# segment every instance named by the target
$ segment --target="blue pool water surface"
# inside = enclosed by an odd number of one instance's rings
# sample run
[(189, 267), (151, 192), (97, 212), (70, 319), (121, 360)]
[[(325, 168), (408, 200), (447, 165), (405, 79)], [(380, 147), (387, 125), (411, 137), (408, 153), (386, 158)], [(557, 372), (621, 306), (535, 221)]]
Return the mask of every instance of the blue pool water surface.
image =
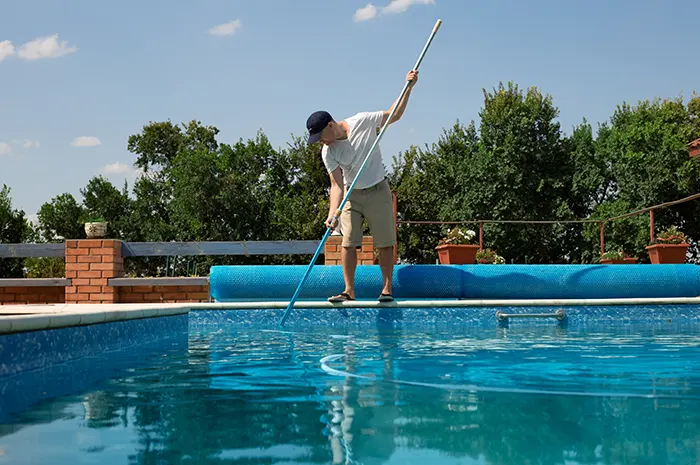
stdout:
[[(4, 376), (3, 403), (26, 406), (6, 409), (0, 420), (0, 464), (366, 464), (567, 464), (695, 464), (700, 462), (700, 325), (662, 322), (628, 325), (561, 326), (556, 324), (514, 325), (508, 328), (455, 325), (378, 325), (337, 327), (309, 324), (284, 331), (238, 325), (226, 319), (207, 317), (208, 312), (192, 312), (186, 325), (162, 331), (163, 337), (134, 346), (113, 348), (48, 368)], [(21, 397), (19, 386), (40, 386), (47, 398), (32, 401)]]

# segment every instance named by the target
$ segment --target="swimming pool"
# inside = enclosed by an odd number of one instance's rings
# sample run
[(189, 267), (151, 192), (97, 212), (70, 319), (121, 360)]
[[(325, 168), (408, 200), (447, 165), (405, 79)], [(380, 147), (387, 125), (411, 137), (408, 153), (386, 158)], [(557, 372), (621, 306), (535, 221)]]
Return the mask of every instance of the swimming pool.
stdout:
[[(686, 306), (565, 308), (567, 319), (517, 319), (504, 326), (493, 317), (499, 309), (351, 309), (345, 317), (334, 310), (298, 311), (283, 332), (274, 327), (281, 310), (200, 310), (181, 315), (15, 335), (36, 343), (24, 354), (25, 362), (50, 349), (52, 359), (42, 368), (28, 367), (0, 378), (4, 409), (0, 417), (0, 464), (98, 463), (103, 464), (396, 464), (680, 464), (699, 463), (700, 452), (700, 306)], [(91, 349), (77, 357), (60, 357), (79, 346)]]

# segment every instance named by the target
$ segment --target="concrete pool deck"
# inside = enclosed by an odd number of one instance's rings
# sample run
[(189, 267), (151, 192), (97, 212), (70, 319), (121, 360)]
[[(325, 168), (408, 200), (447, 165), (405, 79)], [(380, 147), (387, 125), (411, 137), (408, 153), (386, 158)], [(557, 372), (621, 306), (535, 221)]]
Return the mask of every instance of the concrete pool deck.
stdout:
[[(288, 302), (282, 301), (249, 301), (245, 302), (170, 303), (112, 304), (62, 304), (12, 305), (0, 306), (0, 335), (21, 332), (62, 328), (145, 318), (160, 317), (186, 314), (193, 310), (286, 309)], [(700, 305), (700, 297), (680, 297), (678, 298), (633, 298), (611, 299), (551, 299), (491, 300), (485, 299), (461, 300), (455, 299), (433, 300), (397, 300), (387, 303), (380, 303), (375, 300), (359, 300), (337, 304), (332, 304), (326, 301), (296, 301), (294, 308), (318, 309), (327, 308), (444, 308), (467, 307), (516, 307), (597, 306), (632, 305)]]

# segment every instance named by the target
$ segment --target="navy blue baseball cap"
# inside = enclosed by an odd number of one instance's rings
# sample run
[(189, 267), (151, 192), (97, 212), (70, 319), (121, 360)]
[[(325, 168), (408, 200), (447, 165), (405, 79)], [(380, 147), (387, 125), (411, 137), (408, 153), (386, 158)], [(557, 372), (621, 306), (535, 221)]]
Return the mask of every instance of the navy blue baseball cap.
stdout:
[(318, 141), (321, 137), (321, 133), (327, 126), (329, 122), (333, 121), (332, 116), (328, 112), (324, 111), (317, 111), (312, 113), (307, 120), (306, 126), (309, 133), (308, 144), (310, 145)]

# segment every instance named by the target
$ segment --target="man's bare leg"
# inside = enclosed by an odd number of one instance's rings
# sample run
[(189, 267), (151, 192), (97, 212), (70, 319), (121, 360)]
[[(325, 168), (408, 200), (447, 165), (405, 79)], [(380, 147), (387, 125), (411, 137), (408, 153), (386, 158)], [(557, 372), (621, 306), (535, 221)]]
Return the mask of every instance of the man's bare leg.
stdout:
[(379, 263), (383, 278), (383, 286), (382, 293), (390, 295), (392, 294), (392, 282), (394, 263), (394, 247), (387, 247), (379, 248)]
[(341, 256), (341, 260), (345, 284), (345, 290), (344, 292), (354, 299), (355, 295), (354, 284), (355, 272), (357, 264), (357, 252), (355, 247), (342, 247)]

